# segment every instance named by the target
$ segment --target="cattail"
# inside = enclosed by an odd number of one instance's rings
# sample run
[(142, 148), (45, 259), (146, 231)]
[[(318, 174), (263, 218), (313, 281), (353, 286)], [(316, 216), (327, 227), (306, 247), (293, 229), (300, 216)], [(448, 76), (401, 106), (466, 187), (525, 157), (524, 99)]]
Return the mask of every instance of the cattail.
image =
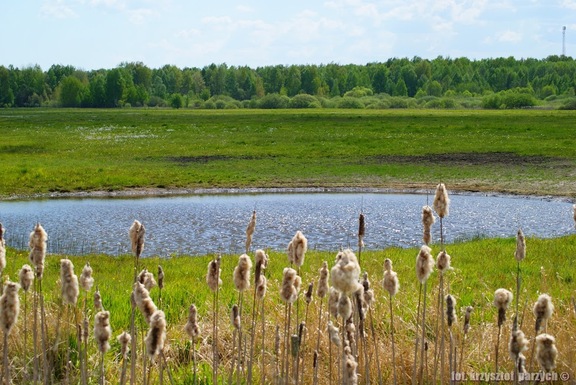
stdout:
[(258, 283), (256, 286), (256, 295), (259, 300), (261, 300), (265, 297), (267, 290), (267, 280), (265, 276), (261, 275)]
[(5, 334), (9, 334), (16, 322), (18, 317), (20, 307), (20, 303), (18, 295), (18, 291), (20, 288), (20, 284), (9, 281), (7, 282), (4, 287), (3, 293), (0, 297), (0, 326)]
[(137, 279), (149, 292), (153, 287), (157, 286), (157, 283), (154, 277), (153, 273), (149, 272), (147, 269), (143, 269), (139, 274)]
[(352, 305), (350, 300), (348, 296), (344, 294), (343, 294), (339, 296), (338, 307), (338, 316), (344, 318), (342, 319), (346, 320), (351, 317), (352, 311)]
[(76, 305), (79, 293), (79, 289), (78, 278), (74, 273), (73, 269), (74, 267), (72, 263), (69, 259), (61, 259), (60, 262), (61, 265), (60, 274), (62, 289), (63, 304), (67, 304)]
[(158, 265), (158, 275), (157, 273), (158, 281), (158, 285), (159, 289), (163, 289), (164, 287), (164, 277), (165, 279), (164, 271), (162, 267), (163, 266)]
[(575, 224), (575, 228), (576, 226), (576, 204), (574, 204), (573, 207), (573, 217)]
[(498, 325), (500, 328), (505, 321), (506, 319), (506, 313), (507, 309), (513, 298), (513, 294), (509, 291), (502, 288), (500, 288), (495, 291), (494, 302), (494, 306), (498, 307)]
[(517, 361), (516, 370), (517, 368), (518, 373), (522, 374), (523, 373), (527, 373), (526, 366), (526, 358), (523, 353), (519, 353)]
[(97, 288), (95, 292), (93, 297), (94, 309), (98, 311), (103, 310), (102, 301), (102, 300), (99, 289)]
[(371, 288), (370, 285), (370, 281), (369, 281), (367, 272), (366, 271), (363, 275), (362, 285), (364, 289), (363, 294), (363, 299), (365, 304), (367, 308), (371, 307), (374, 300), (374, 292)]
[(387, 258), (384, 263), (384, 268), (385, 266), (383, 285), (385, 289), (389, 292), (390, 296), (394, 296), (398, 292), (399, 288), (399, 283), (397, 273), (392, 270), (392, 261)]
[(193, 303), (189, 309), (188, 320), (184, 328), (185, 331), (191, 339), (194, 342), (199, 335), (200, 333), (199, 327), (197, 321), (197, 311), (196, 307)]
[(241, 320), (239, 312), (239, 308), (237, 304), (235, 304), (232, 306), (231, 315), (231, 322), (235, 329), (240, 329), (241, 324)]
[(422, 284), (426, 282), (430, 275), (433, 269), (434, 263), (434, 259), (430, 253), (431, 251), (430, 247), (423, 245), (420, 250), (417, 256), (416, 261), (416, 274), (418, 279)]
[(302, 266), (304, 262), (305, 254), (307, 250), (307, 240), (301, 231), (297, 231), (289, 244), (288, 249), (288, 258), (290, 263), (294, 263), (298, 267)]
[(94, 336), (98, 346), (98, 350), (102, 353), (106, 353), (110, 347), (109, 341), (112, 333), (109, 319), (110, 315), (109, 311), (100, 311), (95, 315), (94, 332)]
[(319, 272), (319, 277), (317, 291), (317, 296), (320, 298), (324, 298), (328, 292), (329, 288), (328, 281), (329, 276), (328, 263), (324, 260), (322, 266)]
[(140, 310), (146, 321), (149, 325), (151, 322), (151, 318), (157, 310), (156, 306), (150, 297), (147, 289), (139, 282), (135, 282), (133, 292), (134, 301)]
[(520, 262), (525, 258), (526, 254), (526, 244), (524, 235), (521, 229), (519, 229), (517, 233), (517, 239), (515, 253), (515, 257), (518, 262)]
[(137, 220), (135, 220), (129, 230), (129, 234), (131, 242), (132, 251), (136, 257), (140, 257), (144, 248), (144, 243), (145, 227)]
[(0, 274), (5, 269), (6, 265), (6, 245), (4, 237), (5, 229), (1, 223), (0, 224)]
[(431, 226), (435, 223), (435, 219), (432, 208), (427, 205), (422, 207), (422, 213), (423, 235), (423, 242), (428, 245), (431, 241)]
[(524, 351), (528, 349), (528, 341), (525, 337), (524, 333), (519, 329), (512, 331), (510, 340), (509, 345), (509, 351), (511, 359), (516, 363), (520, 356)]
[(443, 274), (445, 272), (452, 269), (451, 266), (451, 259), (450, 255), (445, 252), (447, 251), (441, 251), (438, 255), (437, 257), (436, 264), (437, 269)]
[(551, 297), (547, 294), (541, 294), (538, 298), (534, 305), (533, 309), (533, 313), (536, 319), (535, 324), (535, 329), (536, 335), (540, 331), (542, 324), (547, 321), (551, 317), (554, 310), (554, 306)]
[(121, 347), (121, 356), (126, 360), (132, 338), (128, 332), (124, 331), (124, 332), (120, 334), (117, 338), (118, 341)]
[(447, 295), (446, 298), (446, 311), (448, 327), (451, 327), (453, 323), (454, 323), (456, 319), (455, 310), (455, 300), (453, 296), (451, 295)]
[(146, 336), (145, 340), (146, 348), (146, 352), (152, 361), (155, 357), (155, 356), (161, 353), (164, 347), (166, 336), (166, 324), (165, 315), (162, 310), (156, 310), (150, 318), (150, 327)]
[(463, 328), (464, 334), (467, 334), (470, 328), (470, 324), (471, 314), (473, 310), (473, 307), (471, 306), (467, 306), (465, 311), (464, 322)]
[(314, 286), (313, 282), (310, 282), (307, 290), (305, 294), (305, 301), (308, 305), (312, 301), (313, 287)]
[(288, 267), (283, 269), (283, 280), (281, 290), (281, 298), (284, 302), (289, 303), (293, 303), (297, 299), (301, 282), (301, 278), (297, 274), (296, 270)]
[(90, 291), (94, 283), (94, 278), (92, 277), (93, 271), (89, 263), (86, 263), (83, 268), (79, 281), (80, 281), (80, 285), (86, 292)]
[(433, 205), (434, 209), (440, 218), (443, 218), (449, 215), (449, 208), (450, 200), (448, 196), (448, 193), (444, 184), (440, 183), (437, 187), (436, 190)]
[(344, 348), (345, 361), (344, 366), (345, 364), (345, 374), (344, 383), (350, 385), (356, 385), (358, 382), (358, 378), (357, 369), (358, 363), (357, 363), (354, 355), (353, 355), (349, 346)]
[(221, 273), (220, 265), (219, 260), (211, 260), (208, 265), (208, 270), (206, 278), (206, 282), (209, 287), (213, 292), (217, 291), (220, 285), (222, 285), (222, 281), (220, 277)]
[(27, 264), (24, 264), (21, 269), (19, 273), (19, 279), (21, 288), (26, 292), (28, 291), (32, 284), (34, 279), (34, 274), (31, 267)]
[(261, 266), (262, 270), (266, 269), (268, 264), (269, 258), (269, 257), (264, 250), (260, 249), (257, 249), (255, 253), (255, 263), (261, 263)]
[(246, 253), (248, 253), (252, 242), (253, 232), (254, 234), (256, 223), (256, 211), (254, 210), (246, 230), (246, 237), (247, 237), (245, 245)]
[(365, 217), (363, 213), (360, 213), (359, 217), (359, 221), (358, 240), (358, 244), (359, 248), (365, 247), (364, 246), (364, 242), (363, 240), (365, 236)]
[(330, 275), (333, 287), (346, 294), (351, 294), (358, 290), (359, 285), (360, 269), (356, 256), (350, 249), (347, 249), (338, 253), (336, 259), (336, 264), (332, 267)]
[(557, 349), (555, 345), (555, 338), (548, 334), (543, 333), (537, 336), (535, 340), (536, 344), (536, 357), (541, 369), (546, 372), (550, 372), (555, 368), (556, 364), (556, 358), (558, 353)]
[(241, 292), (247, 290), (250, 286), (250, 271), (252, 264), (250, 257), (246, 254), (242, 254), (239, 258), (238, 264), (235, 268), (233, 274), (234, 284), (237, 290)]
[(330, 314), (335, 318), (339, 317), (338, 316), (338, 303), (340, 295), (339, 291), (332, 287), (329, 288), (328, 306)]
[(29, 244), (31, 251), (29, 257), (30, 262), (34, 266), (37, 278), (42, 278), (43, 274), (45, 257), (46, 255), (46, 248), (47, 234), (43, 227), (37, 223), (32, 233), (31, 231)]
[(338, 327), (334, 326), (332, 322), (330, 320), (328, 323), (328, 331), (330, 340), (333, 344), (337, 346), (341, 346), (341, 339), (340, 339)]

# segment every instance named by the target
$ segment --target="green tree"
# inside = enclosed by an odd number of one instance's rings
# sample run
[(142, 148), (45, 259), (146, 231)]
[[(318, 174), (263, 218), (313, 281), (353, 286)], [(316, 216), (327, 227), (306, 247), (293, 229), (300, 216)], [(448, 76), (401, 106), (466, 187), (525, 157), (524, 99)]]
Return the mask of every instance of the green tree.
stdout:
[(172, 108), (179, 109), (183, 107), (184, 101), (184, 100), (181, 94), (177, 93), (173, 94), (172, 94), (170, 98), (170, 105)]
[(408, 90), (405, 82), (403, 78), (400, 78), (396, 84), (395, 88), (394, 89), (394, 96), (408, 96)]
[(86, 98), (88, 91), (87, 87), (75, 76), (67, 76), (61, 80), (58, 87), (58, 97), (60, 105), (64, 107), (80, 107), (84, 99)]
[(125, 82), (122, 76), (120, 69), (116, 68), (108, 71), (106, 78), (106, 107), (116, 107), (121, 106), (122, 96), (123, 98), (125, 87)]
[(7, 68), (3, 66), (0, 66), (0, 107), (7, 107), (11, 106), (14, 102), (14, 95), (12, 90), (10, 86), (9, 72)]

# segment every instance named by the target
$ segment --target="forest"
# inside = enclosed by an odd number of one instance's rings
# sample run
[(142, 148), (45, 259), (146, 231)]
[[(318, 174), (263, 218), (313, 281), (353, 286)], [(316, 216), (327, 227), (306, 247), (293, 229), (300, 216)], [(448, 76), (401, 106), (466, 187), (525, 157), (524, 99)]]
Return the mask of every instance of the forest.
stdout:
[(152, 69), (140, 62), (125, 62), (112, 69), (85, 70), (69, 65), (55, 64), (44, 71), (38, 64), (21, 68), (0, 66), (0, 107), (70, 107), (93, 108), (160, 107), (217, 109), (240, 108), (481, 108), (492, 109), (542, 107), (566, 109), (576, 109), (576, 60), (566, 56), (550, 56), (544, 59), (493, 58), (477, 60), (441, 57), (430, 60), (421, 58), (392, 58), (386, 61), (365, 64), (279, 65), (254, 68), (221, 64), (211, 64), (201, 68), (180, 68), (171, 64)]

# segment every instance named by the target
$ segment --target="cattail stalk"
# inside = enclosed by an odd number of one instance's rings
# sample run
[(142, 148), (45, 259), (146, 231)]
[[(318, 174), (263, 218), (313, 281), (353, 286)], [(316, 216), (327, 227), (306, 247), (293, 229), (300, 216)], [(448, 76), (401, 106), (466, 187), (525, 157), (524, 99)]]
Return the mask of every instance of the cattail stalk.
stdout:
[(24, 264), (21, 269), (19, 273), (19, 279), (20, 285), (24, 292), (24, 356), (24, 360), (25, 364), (24, 369), (24, 382), (28, 382), (28, 354), (27, 350), (28, 342), (27, 344), (28, 336), (28, 325), (27, 298), (27, 294), (34, 280), (34, 274), (32, 268), (28, 264)]
[(95, 339), (98, 345), (98, 349), (101, 353), (100, 368), (100, 385), (104, 385), (105, 381), (104, 360), (104, 354), (109, 350), (110, 346), (109, 341), (111, 337), (112, 333), (110, 326), (110, 319), (109, 321), (110, 313), (107, 311), (99, 311), (95, 316), (94, 329), (94, 333)]
[(359, 216), (359, 220), (358, 241), (358, 261), (360, 262), (362, 250), (364, 246), (365, 228), (365, 217), (363, 213), (361, 212)]
[[(547, 331), (547, 322), (551, 317), (554, 310), (554, 306), (551, 297), (547, 294), (541, 294), (538, 299), (535, 303), (533, 307), (533, 313), (535, 317), (535, 337), (539, 334), (541, 330), (544, 324), (544, 333), (548, 332)], [(533, 343), (531, 351), (529, 365), (529, 372), (532, 372), (532, 366), (535, 347)]]
[(284, 341), (284, 346), (282, 356), (282, 362), (281, 375), (284, 381), (288, 381), (289, 365), (289, 356), (288, 351), (290, 343), (290, 337), (291, 315), (292, 304), (297, 300), (301, 283), (301, 278), (294, 269), (286, 267), (288, 268), (284, 268), (282, 285), (280, 294), (282, 300), (285, 304), (285, 310)]
[[(139, 269), (139, 260), (144, 248), (145, 226), (135, 219), (129, 230), (129, 235), (131, 243), (131, 248), (134, 255), (134, 277), (133, 282), (137, 283), (137, 276)], [(130, 353), (131, 355), (131, 371), (130, 384), (133, 385), (136, 383), (137, 342), (137, 332), (135, 322), (135, 306), (132, 305), (130, 323), (130, 335), (132, 336)]]
[[(87, 322), (87, 302), (88, 292), (91, 290), (94, 283), (94, 279), (92, 276), (93, 270), (89, 263), (86, 263), (83, 269), (79, 279), (80, 285), (85, 293), (82, 309), (83, 319), (83, 323)], [(86, 363), (87, 359), (87, 345), (83, 343), (82, 338), (80, 338), (78, 342), (79, 350), (80, 369), (81, 375), (81, 385), (87, 385), (87, 367)]]
[[(246, 290), (250, 288), (250, 270), (252, 266), (252, 262), (250, 258), (247, 254), (244, 254), (239, 257), (238, 265), (234, 268), (233, 276), (234, 284), (238, 292), (239, 298), (239, 317), (242, 318), (243, 308), (243, 295)], [(243, 332), (242, 323), (240, 323), (240, 327), (238, 329), (238, 341), (239, 347), (238, 351), (237, 372), (237, 377), (238, 385), (240, 382), (241, 368), (243, 368), (242, 343), (243, 337), (242, 339)]]
[[(436, 318), (436, 336), (440, 335), (440, 342), (435, 344), (434, 357), (434, 382), (436, 382), (438, 363), (438, 354), (440, 357), (440, 383), (443, 384), (444, 378), (445, 354), (445, 318), (442, 316)], [(436, 309), (437, 314), (444, 315), (444, 303), (445, 299), (444, 288), (444, 278), (447, 271), (451, 270), (451, 258), (444, 249), (437, 255), (436, 266), (439, 272), (439, 281), (438, 300)]]
[(212, 347), (212, 384), (218, 384), (218, 368), (219, 362), (217, 345), (218, 339), (218, 327), (217, 323), (219, 315), (219, 301), (218, 296), (219, 292), (219, 288), (222, 283), (220, 276), (221, 274), (221, 257), (219, 256), (208, 264), (208, 270), (206, 278), (207, 285), (213, 293), (212, 310), (212, 332), (213, 336)]
[(7, 281), (6, 285), (4, 286), (3, 293), (0, 297), (0, 328), (2, 329), (4, 336), (3, 356), (4, 380), (6, 384), (12, 384), (10, 372), (10, 364), (8, 356), (8, 336), (17, 321), (20, 307), (18, 292), (21, 286), (17, 283)]
[(128, 352), (131, 340), (131, 335), (126, 332), (124, 332), (117, 337), (119, 343), (121, 347), (122, 365), (120, 381), (120, 385), (124, 385), (125, 383), (126, 372), (127, 364)]
[[(397, 293), (399, 289), (399, 284), (398, 280), (397, 273), (392, 270), (392, 261), (387, 258), (384, 263), (384, 277), (383, 284), (384, 288), (388, 291), (389, 295), (390, 324), (391, 336), (392, 357), (392, 361), (394, 384), (396, 385), (398, 382), (396, 370), (395, 344), (394, 333), (393, 301), (393, 298)], [(382, 380), (379, 372), (379, 381), (380, 385), (382, 384)]]
[(473, 306), (467, 306), (466, 309), (464, 319), (463, 330), (463, 334), (460, 353), (460, 358), (459, 363), (458, 372), (462, 373), (462, 369), (464, 353), (465, 342), (470, 328), (470, 324), (471, 314), (473, 310)]
[[(250, 346), (250, 352), (248, 362), (247, 383), (252, 385), (252, 378), (253, 362), (254, 352), (255, 332), (256, 328), (257, 308), (257, 292), (263, 276), (262, 273), (263, 268), (265, 268), (265, 260), (267, 260), (267, 256), (263, 250), (256, 250), (255, 261), (256, 261), (255, 268), (254, 283), (255, 289), (253, 294), (252, 315), (251, 325)], [(254, 218), (255, 221), (255, 215)]]
[(496, 346), (495, 351), (495, 373), (498, 373), (499, 366), (498, 365), (499, 353), (499, 349), (501, 333), (502, 326), (506, 319), (506, 311), (513, 298), (512, 293), (506, 289), (500, 288), (495, 291), (494, 304), (498, 310), (498, 333)]
[[(304, 322), (300, 324), (302, 330), (299, 330), (299, 347), (301, 348), (299, 351), (300, 355), (297, 360), (296, 381), (296, 385), (298, 385), (298, 382), (304, 382), (305, 364), (305, 353), (304, 349), (307, 332), (308, 316), (309, 306), (312, 300), (313, 289), (314, 285), (311, 281), (305, 294), (305, 299), (306, 305)], [(302, 361), (302, 367), (300, 371), (299, 362)], [(299, 381), (299, 376), (302, 378)]]
[(252, 240), (256, 225), (256, 211), (254, 210), (248, 225), (246, 229), (246, 238), (245, 249), (245, 253), (248, 254), (252, 241)]
[[(421, 336), (420, 359), (420, 364), (418, 377), (422, 378), (424, 367), (425, 334), (425, 330), (427, 289), (427, 281), (433, 269), (434, 264), (434, 260), (430, 253), (431, 249), (427, 246), (423, 244), (416, 259), (416, 273), (417, 277), (420, 282), (420, 290), (423, 296), (422, 305)], [(416, 379), (415, 367), (417, 360), (415, 356), (414, 364), (413, 383), (415, 383)], [(419, 299), (419, 308), (420, 306), (420, 297)], [(417, 350), (417, 343), (416, 345), (416, 352)]]
[[(454, 360), (454, 340), (452, 330), (452, 326), (455, 321), (455, 300), (452, 295), (448, 294), (446, 297), (446, 310), (447, 322), (449, 333), (449, 355), (448, 353), (449, 361), (449, 373), (451, 374), (455, 371)], [(441, 370), (441, 383), (443, 378), (443, 370)]]
[(184, 329), (190, 338), (191, 343), (193, 352), (192, 358), (193, 364), (193, 385), (196, 385), (197, 381), (197, 372), (196, 349), (196, 340), (200, 334), (199, 327), (197, 321), (197, 311), (196, 307), (193, 303), (189, 309), (188, 321), (187, 322)]
[(317, 338), (315, 352), (315, 356), (316, 358), (314, 367), (313, 384), (316, 385), (318, 384), (318, 357), (320, 346), (320, 339), (321, 333), (320, 326), (322, 325), (323, 305), (323, 301), (329, 290), (328, 282), (329, 276), (328, 263), (324, 261), (320, 270), (319, 271), (319, 277), (317, 289), (317, 295), (320, 299), (320, 303), (318, 307), (318, 317)]

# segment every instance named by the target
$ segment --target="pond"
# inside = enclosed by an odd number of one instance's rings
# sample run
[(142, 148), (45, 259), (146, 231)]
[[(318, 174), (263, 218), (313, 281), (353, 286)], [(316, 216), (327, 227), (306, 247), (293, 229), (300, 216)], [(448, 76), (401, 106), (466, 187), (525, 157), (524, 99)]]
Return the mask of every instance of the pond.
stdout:
[[(238, 254), (243, 253), (246, 228), (253, 210), (257, 210), (257, 223), (252, 247), (284, 250), (296, 231), (301, 230), (309, 240), (309, 249), (335, 251), (342, 247), (357, 247), (358, 213), (363, 212), (366, 218), (365, 245), (367, 249), (380, 249), (390, 246), (409, 247), (422, 245), (421, 209), (424, 204), (432, 204), (433, 195), (417, 194), (357, 193), (271, 193), (128, 198), (56, 199), (0, 202), (0, 221), (6, 229), (7, 245), (27, 250), (29, 234), (37, 222), (42, 224), (49, 236), (49, 252), (79, 255), (95, 252), (114, 255), (130, 253), (128, 230), (135, 218), (146, 226), (146, 244), (143, 256), (198, 255), (209, 253)], [(444, 219), (446, 242), (482, 237), (514, 237), (520, 226), (526, 235), (547, 238), (575, 233), (572, 206), (567, 200), (508, 196), (451, 194), (450, 215)], [(440, 238), (438, 221), (433, 227), (433, 240)]]

